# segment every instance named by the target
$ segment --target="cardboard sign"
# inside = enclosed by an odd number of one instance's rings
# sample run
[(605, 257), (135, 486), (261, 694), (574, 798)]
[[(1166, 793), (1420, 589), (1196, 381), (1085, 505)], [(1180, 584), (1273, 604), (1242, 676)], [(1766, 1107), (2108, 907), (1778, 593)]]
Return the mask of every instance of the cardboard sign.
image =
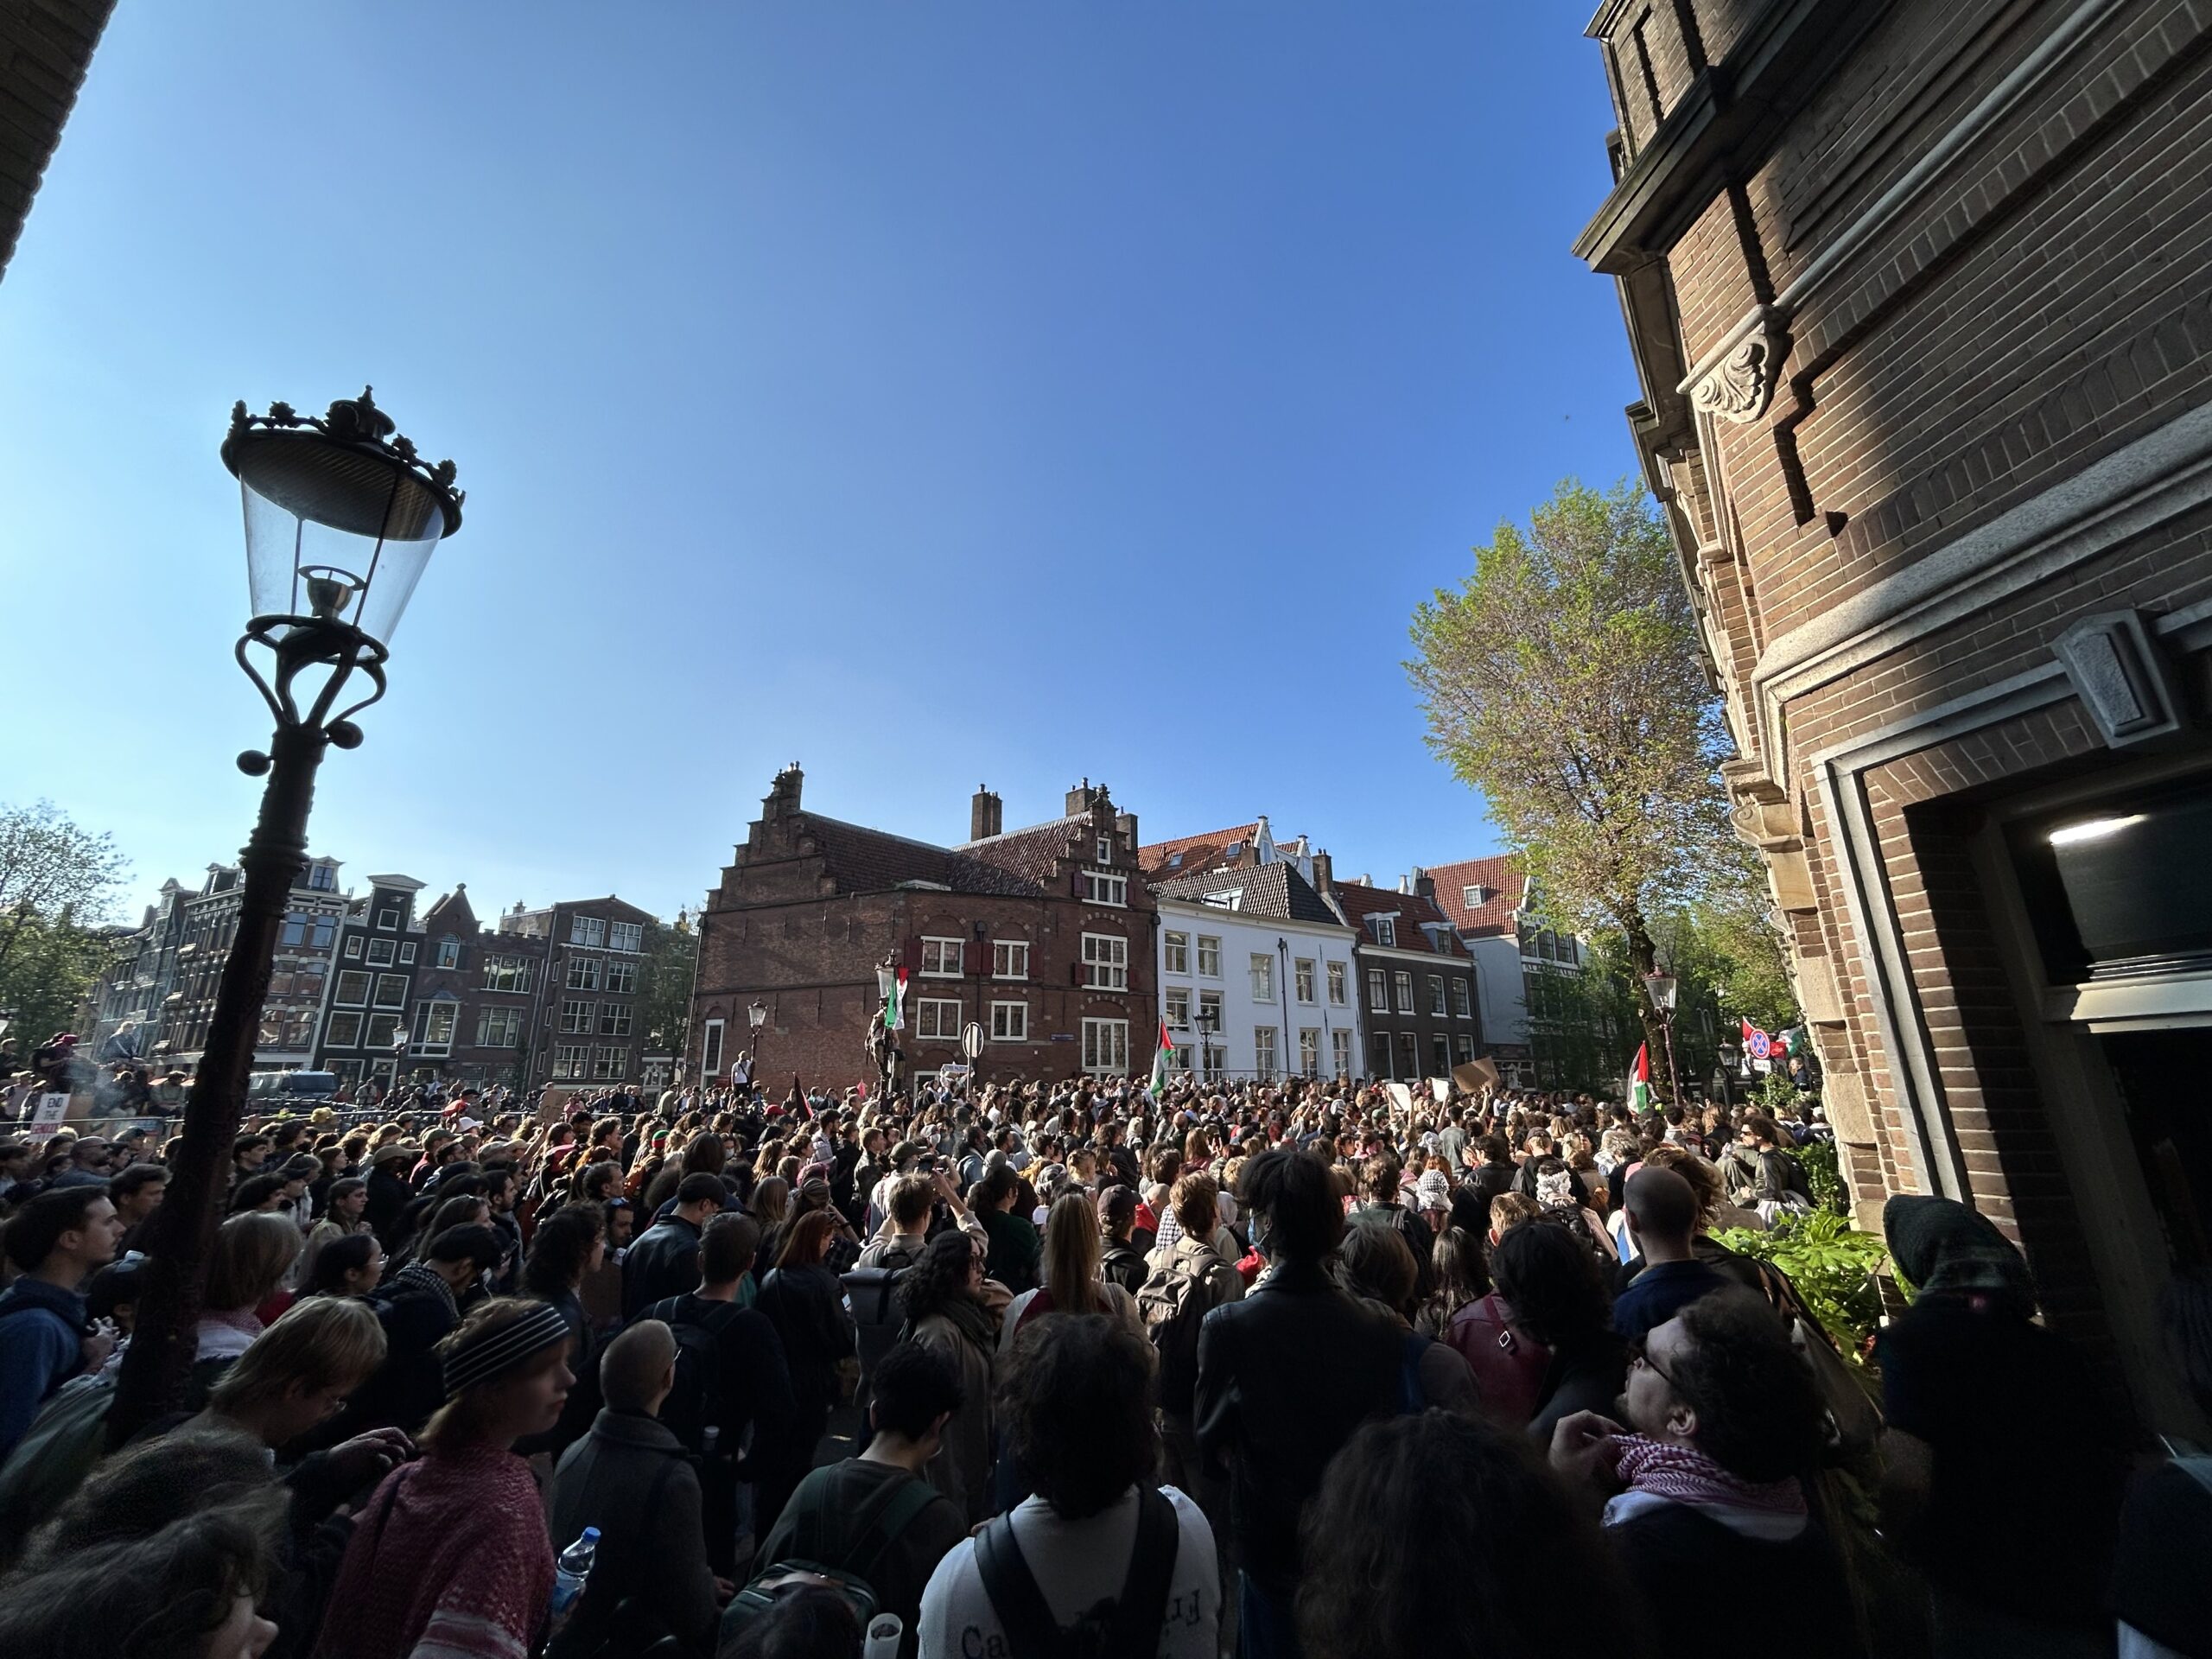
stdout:
[(1395, 1109), (1410, 1115), (1412, 1104), (1412, 1096), (1410, 1088), (1403, 1083), (1391, 1082), (1385, 1085), (1387, 1093)]
[(1438, 1077), (1433, 1077), (1428, 1080), (1429, 1087), (1433, 1101), (1440, 1105), (1448, 1102), (1452, 1089), (1451, 1079)]
[(1501, 1075), (1495, 1063), (1487, 1057), (1457, 1066), (1452, 1070), (1452, 1079), (1465, 1094), (1478, 1095), (1485, 1088), (1495, 1090), (1501, 1084)]

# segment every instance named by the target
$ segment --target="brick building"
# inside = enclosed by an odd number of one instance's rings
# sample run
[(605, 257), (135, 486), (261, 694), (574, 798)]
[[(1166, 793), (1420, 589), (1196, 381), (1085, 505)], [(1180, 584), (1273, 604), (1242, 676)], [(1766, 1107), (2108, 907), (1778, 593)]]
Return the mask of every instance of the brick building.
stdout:
[(1375, 887), (1363, 876), (1358, 882), (1332, 881), (1323, 893), (1358, 935), (1354, 950), (1368, 1077), (1410, 1082), (1449, 1076), (1452, 1068), (1484, 1056), (1483, 1033), (1477, 1012), (1474, 962), (1434, 895), (1433, 881), (1421, 874), (1402, 878), (1396, 890)]
[(1628, 412), (1648, 481), (1669, 513), (1738, 753), (1725, 769), (1740, 831), (1765, 855), (1863, 1223), (1889, 1190), (1961, 1197), (2018, 1237), (2037, 1271), (2048, 1317), (2110, 1362), (2146, 1423), (2202, 1435), (2158, 1348), (2155, 1302), (2175, 1268), (2205, 1268), (2212, 1231), (2212, 1119), (2199, 1105), (2212, 1062), (2211, 746), (2203, 731), (2212, 641), (2212, 294), (2203, 279), (2212, 162), (2212, 11), (2177, 0), (1962, 0), (1940, 6), (1828, 0), (1606, 0), (1592, 22), (1616, 99), (1615, 184), (1576, 251), (1618, 283), (1645, 397)]
[[(423, 1061), (416, 1046), (421, 1039), (409, 1021), (423, 932), (415, 912), (416, 898), (425, 884), (410, 876), (394, 874), (369, 876), (366, 893), (349, 899), (339, 929), (334, 969), (329, 976), (313, 1065), (353, 1082), (372, 1078), (389, 1088), (396, 1077), (410, 1078)], [(405, 1027), (410, 1047), (404, 1057), (393, 1046)]]
[[(298, 1069), (310, 1065), (320, 1034), (320, 1022), (336, 956), (336, 937), (347, 909), (347, 899), (337, 887), (338, 861), (315, 857), (302, 866), (281, 925), (257, 1037), (256, 1069)], [(173, 988), (165, 997), (156, 1041), (168, 1044), (166, 1058), (188, 1070), (195, 1067), (202, 1053), (222, 972), (236, 929), (243, 893), (243, 873), (238, 866), (210, 865), (200, 891), (183, 898), (181, 934), (167, 971)], [(157, 963), (168, 937), (158, 927), (149, 941)]]
[(1068, 793), (1061, 817), (1005, 832), (1000, 797), (982, 790), (971, 801), (971, 840), (946, 849), (825, 817), (803, 806), (800, 768), (782, 771), (700, 918), (699, 962), (687, 1059), (691, 1075), (719, 1079), (748, 1039), (745, 1011), (757, 1000), (770, 1014), (760, 1043), (760, 1073), (840, 1086), (873, 1078), (863, 1042), (879, 1004), (875, 966), (889, 958), (909, 968), (911, 1014), (899, 1039), (910, 1074), (927, 1074), (957, 1058), (961, 1030), (972, 1020), (987, 1033), (978, 1070), (988, 1082), (1147, 1071), (1157, 1033), (1156, 907), (1136, 865), (1137, 819), (1116, 810), (1105, 787), (1081, 785)]

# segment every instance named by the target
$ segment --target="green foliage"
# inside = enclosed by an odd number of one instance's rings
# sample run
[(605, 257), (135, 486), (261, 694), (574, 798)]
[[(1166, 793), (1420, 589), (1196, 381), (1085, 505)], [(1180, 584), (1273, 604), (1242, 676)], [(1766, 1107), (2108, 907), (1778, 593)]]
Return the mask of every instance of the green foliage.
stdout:
[(23, 1056), (57, 1030), (74, 1027), (84, 996), (112, 958), (112, 946), (99, 927), (125, 867), (107, 835), (83, 831), (47, 801), (27, 807), (0, 807), (0, 1007), (12, 1021), (8, 1031)]
[(1628, 480), (1603, 493), (1568, 480), (1532, 515), (1528, 530), (1501, 524), (1491, 544), (1477, 547), (1474, 575), (1419, 607), (1410, 627), (1415, 657), (1405, 665), (1424, 705), (1430, 746), (1465, 782), (1482, 791), (1507, 843), (1525, 858), (1532, 885), (1574, 931), (1614, 927), (1639, 938), (1649, 918), (1675, 909), (1702, 890), (1716, 855), (1731, 842), (1716, 766), (1730, 750), (1715, 697), (1700, 662), (1697, 628), (1670, 537), (1647, 497)]
[(657, 922), (647, 925), (642, 944), (644, 959), (640, 986), (639, 1025), (646, 1038), (649, 1052), (671, 1053), (680, 1058), (685, 1052), (690, 1013), (690, 1002), (698, 941), (696, 933), (687, 927), (664, 925)]
[(1800, 1215), (1778, 1217), (1771, 1230), (1728, 1230), (1714, 1236), (1721, 1244), (1740, 1254), (1771, 1262), (1789, 1278), (1812, 1313), (1855, 1359), (1861, 1358), (1882, 1314), (1881, 1300), (1874, 1275), (1886, 1260), (1887, 1251), (1879, 1237), (1853, 1229), (1845, 1217), (1823, 1209)]
[(1763, 869), (1749, 849), (1733, 839), (1726, 846), (1714, 848), (1704, 888), (1682, 907), (1655, 922), (1652, 931), (1675, 973), (1710, 994), (1721, 1028), (1732, 1031), (1742, 1018), (1772, 1033), (1796, 1023), (1799, 1010), (1788, 972), (1783, 939)]
[(1796, 1105), (1805, 1096), (1791, 1080), (1783, 1068), (1779, 1065), (1765, 1075), (1750, 1094), (1748, 1102), (1777, 1122), (1784, 1113)]
[(1850, 1193), (1840, 1172), (1837, 1147), (1833, 1141), (1815, 1140), (1797, 1149), (1796, 1155), (1804, 1171), (1815, 1204), (1826, 1211), (1843, 1217), (1851, 1214)]

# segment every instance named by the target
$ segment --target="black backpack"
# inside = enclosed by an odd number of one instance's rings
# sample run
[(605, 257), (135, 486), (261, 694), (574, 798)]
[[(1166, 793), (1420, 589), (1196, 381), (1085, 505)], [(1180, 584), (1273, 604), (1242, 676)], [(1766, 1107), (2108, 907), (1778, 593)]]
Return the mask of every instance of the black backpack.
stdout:
[[(700, 1319), (680, 1318), (684, 1298), (679, 1297), (656, 1303), (640, 1315), (668, 1323), (676, 1341), (673, 1389), (658, 1412), (658, 1419), (695, 1454), (705, 1452), (705, 1429), (716, 1425), (721, 1360), (719, 1347), (721, 1336), (741, 1310), (734, 1301), (712, 1305), (714, 1311)], [(719, 1453), (734, 1454), (738, 1447), (718, 1447)]]
[(862, 1373), (862, 1391), (857, 1401), (865, 1419), (868, 1385), (880, 1360), (896, 1343), (903, 1326), (904, 1314), (895, 1293), (912, 1264), (913, 1255), (903, 1249), (894, 1249), (873, 1266), (852, 1268), (841, 1274), (841, 1282), (855, 1322), (858, 1356)]
[(1128, 1572), (1118, 1596), (1093, 1605), (1070, 1627), (1059, 1627), (1025, 1560), (1007, 1513), (992, 1519), (977, 1535), (976, 1555), (982, 1583), (1007, 1639), (1007, 1650), (1026, 1659), (1151, 1659), (1157, 1653), (1172, 1592), (1180, 1532), (1173, 1506), (1158, 1490), (1140, 1488), (1137, 1529)]

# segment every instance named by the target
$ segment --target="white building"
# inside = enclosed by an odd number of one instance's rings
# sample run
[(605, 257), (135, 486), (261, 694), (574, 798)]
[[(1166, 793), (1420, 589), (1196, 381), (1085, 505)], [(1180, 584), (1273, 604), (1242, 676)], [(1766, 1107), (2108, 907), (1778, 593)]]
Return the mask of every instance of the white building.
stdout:
[(1145, 847), (1139, 855), (1159, 906), (1159, 979), (1163, 1017), (1175, 1042), (1177, 1065), (1208, 1077), (1357, 1077), (1364, 1074), (1353, 950), (1356, 935), (1315, 889), (1329, 880), (1327, 855), (1313, 853), (1305, 839), (1278, 846), (1262, 817), (1250, 824)]

